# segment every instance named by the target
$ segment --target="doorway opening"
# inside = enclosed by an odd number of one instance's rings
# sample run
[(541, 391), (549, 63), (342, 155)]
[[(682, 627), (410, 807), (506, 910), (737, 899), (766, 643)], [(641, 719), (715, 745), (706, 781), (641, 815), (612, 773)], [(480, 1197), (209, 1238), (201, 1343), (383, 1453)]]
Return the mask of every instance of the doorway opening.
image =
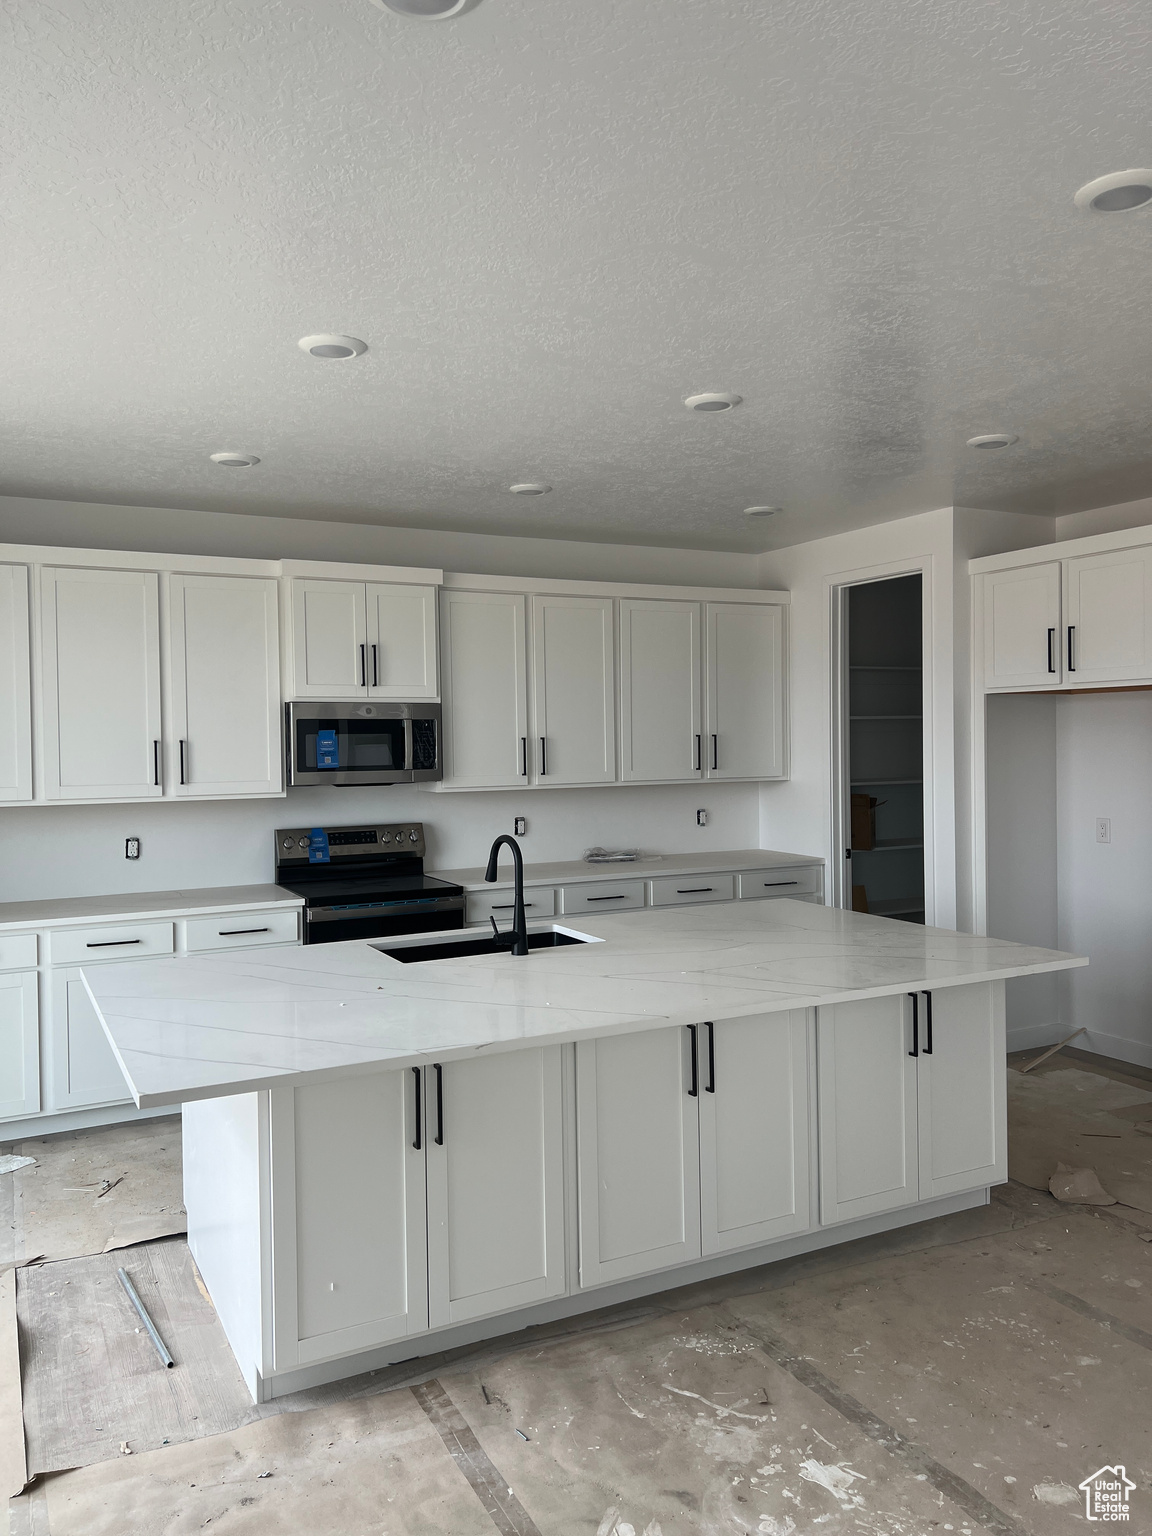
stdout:
[(843, 906), (918, 924), (925, 923), (924, 780), (925, 773), (923, 597), (920, 573), (848, 586), (842, 589), (843, 661), (840, 693), (844, 744), (842, 825), (848, 833), (844, 851)]

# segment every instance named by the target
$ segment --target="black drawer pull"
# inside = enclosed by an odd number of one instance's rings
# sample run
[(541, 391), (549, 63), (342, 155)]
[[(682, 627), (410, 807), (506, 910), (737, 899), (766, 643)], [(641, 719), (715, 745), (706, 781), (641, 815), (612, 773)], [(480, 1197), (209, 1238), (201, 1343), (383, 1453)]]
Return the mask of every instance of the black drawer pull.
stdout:
[(265, 933), (270, 931), (269, 927), (259, 927), (239, 930), (218, 930), (218, 936), (236, 936), (260, 933)]
[[(506, 903), (502, 904), (493, 904), (491, 910), (511, 910), (515, 905), (515, 903)], [(534, 906), (534, 903), (528, 902), (524, 902), (525, 911)]]
[(912, 1048), (908, 1055), (914, 1057), (918, 1057), (920, 1053), (919, 1044), (918, 993), (908, 993), (912, 1003)]
[(769, 882), (764, 882), (765, 888), (779, 888), (798, 885), (799, 883), (796, 879), (791, 881)]
[(625, 892), (620, 894), (595, 896), (585, 898), (587, 902), (600, 901), (607, 901), (627, 899)]
[(688, 1095), (692, 1097), (698, 1097), (699, 1090), (697, 1052), (697, 1025), (688, 1023), (687, 1027), (690, 1037), (691, 1084), (688, 1090)]
[(413, 1066), (412, 1071), (414, 1075), (415, 1090), (415, 1138), (412, 1145), (415, 1150), (422, 1150), (422, 1103), (421, 1080), (421, 1068)]
[(141, 944), (143, 940), (138, 938), (115, 941), (105, 941), (87, 942), (85, 946), (89, 948), (108, 947), (116, 947), (120, 946)]
[(709, 893), (716, 888), (710, 887), (702, 888), (677, 888), (676, 894), (690, 894)]

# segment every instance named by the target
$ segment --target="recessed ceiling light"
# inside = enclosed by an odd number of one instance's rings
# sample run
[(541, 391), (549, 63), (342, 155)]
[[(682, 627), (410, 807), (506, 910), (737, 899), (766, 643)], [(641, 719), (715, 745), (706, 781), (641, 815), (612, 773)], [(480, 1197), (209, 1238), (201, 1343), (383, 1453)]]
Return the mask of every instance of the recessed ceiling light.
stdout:
[(510, 492), (517, 495), (536, 496), (551, 492), (552, 485), (541, 482), (516, 483), (509, 487)]
[(783, 510), (780, 506), (751, 506), (744, 509), (744, 515), (751, 518), (765, 518), (775, 514)]
[(386, 9), (400, 15), (431, 20), (445, 19), (461, 13), (473, 4), (476, 0), (372, 0), (381, 9)]
[(729, 410), (740, 404), (742, 400), (741, 395), (730, 393), (710, 393), (697, 394), (684, 399), (685, 406), (692, 411), (704, 413), (720, 412)]
[(1110, 174), (1097, 178), (1079, 189), (1073, 199), (1078, 208), (1104, 213), (1131, 211), (1152, 202), (1152, 169), (1135, 169)]
[(346, 360), (362, 354), (367, 351), (367, 343), (355, 337), (333, 334), (318, 334), (299, 339), (298, 346), (312, 357), (323, 360)]
[(233, 451), (225, 451), (210, 454), (210, 461), (222, 467), (245, 468), (254, 466), (260, 462), (259, 456)]
[(992, 433), (973, 437), (967, 441), (967, 446), (974, 448), (986, 450), (1001, 449), (1016, 443), (1018, 439), (1016, 435), (1004, 433)]

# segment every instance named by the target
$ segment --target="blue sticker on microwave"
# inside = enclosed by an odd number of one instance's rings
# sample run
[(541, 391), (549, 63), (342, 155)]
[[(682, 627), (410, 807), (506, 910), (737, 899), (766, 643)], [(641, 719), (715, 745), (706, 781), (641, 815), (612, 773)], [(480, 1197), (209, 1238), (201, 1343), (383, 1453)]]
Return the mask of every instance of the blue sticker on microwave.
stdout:
[(337, 731), (330, 729), (322, 729), (317, 731), (316, 742), (316, 760), (318, 769), (332, 769), (339, 768), (339, 748)]
[(330, 863), (330, 856), (328, 836), (324, 828), (312, 828), (309, 837), (308, 855), (310, 863)]

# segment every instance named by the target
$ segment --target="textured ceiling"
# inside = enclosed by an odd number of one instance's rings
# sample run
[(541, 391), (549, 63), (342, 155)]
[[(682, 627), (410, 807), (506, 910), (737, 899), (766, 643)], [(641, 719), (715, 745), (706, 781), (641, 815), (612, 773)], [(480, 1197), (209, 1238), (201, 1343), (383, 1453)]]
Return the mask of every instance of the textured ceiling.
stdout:
[[(950, 503), (1058, 514), (1152, 493), (1152, 338), (1147, 317), (1152, 209), (1108, 217), (1077, 212), (1072, 193), (1095, 175), (1152, 161), (1147, 87), (1152, 39), (1146, 0), (780, 0), (486, 0), (454, 22), (406, 21), (363, 0), (187, 0), (183, 5), (33, 0), (6, 10), (0, 78), (8, 157), (0, 197), (4, 249), (0, 493), (29, 496), (733, 549), (769, 548)], [(329, 330), (364, 337), (371, 350), (353, 363), (315, 363), (296, 348), (297, 337)], [(700, 390), (736, 390), (746, 403), (727, 415), (691, 416), (681, 398)], [(1017, 446), (992, 455), (964, 448), (966, 437), (1002, 429), (1020, 434)], [(259, 454), (256, 469), (221, 470), (207, 456), (223, 448)], [(542, 478), (556, 487), (547, 498), (510, 497), (508, 484)], [(743, 506), (782, 503), (778, 517), (749, 526)]]

